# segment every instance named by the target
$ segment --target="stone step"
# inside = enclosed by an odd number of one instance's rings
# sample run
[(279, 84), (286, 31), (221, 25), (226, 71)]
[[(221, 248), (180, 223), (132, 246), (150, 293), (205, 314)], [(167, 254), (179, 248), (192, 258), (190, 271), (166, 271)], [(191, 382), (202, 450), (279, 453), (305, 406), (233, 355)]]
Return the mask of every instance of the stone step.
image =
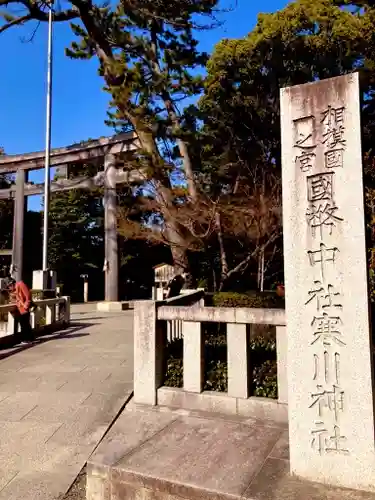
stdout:
[(289, 475), (288, 433), (285, 426), (242, 417), (215, 416), (211, 414), (159, 408), (155, 409), (129, 405), (88, 462), (87, 471), (87, 500), (104, 500), (147, 499), (179, 500), (183, 498), (191, 500), (230, 500), (238, 499), (261, 500), (275, 499), (284, 500), (375, 500), (375, 494), (336, 488), (299, 480)]

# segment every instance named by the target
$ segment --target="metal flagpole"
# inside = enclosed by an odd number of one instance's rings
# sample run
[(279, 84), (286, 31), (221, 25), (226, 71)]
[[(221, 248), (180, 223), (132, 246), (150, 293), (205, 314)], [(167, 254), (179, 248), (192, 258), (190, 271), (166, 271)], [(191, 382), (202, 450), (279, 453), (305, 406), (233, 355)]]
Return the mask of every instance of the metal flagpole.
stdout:
[(44, 193), (44, 210), (43, 233), (43, 271), (48, 270), (48, 221), (50, 198), (50, 160), (51, 138), (51, 115), (52, 93), (52, 32), (53, 0), (49, 4), (48, 31), (48, 54), (47, 77), (46, 113), (46, 126), (45, 149), (45, 170)]

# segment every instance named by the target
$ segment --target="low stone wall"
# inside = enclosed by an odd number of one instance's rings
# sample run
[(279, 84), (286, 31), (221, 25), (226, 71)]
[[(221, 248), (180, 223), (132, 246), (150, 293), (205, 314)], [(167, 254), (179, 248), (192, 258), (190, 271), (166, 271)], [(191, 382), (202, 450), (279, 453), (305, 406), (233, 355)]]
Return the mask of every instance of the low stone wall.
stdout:
[[(204, 294), (196, 291), (165, 301), (144, 301), (135, 303), (134, 331), (135, 349), (134, 399), (137, 404), (162, 405), (181, 408), (251, 416), (283, 422), (287, 422), (287, 392), (286, 361), (287, 345), (285, 321), (285, 311), (278, 309), (225, 308), (204, 306)], [(251, 396), (252, 375), (249, 342), (249, 331), (257, 325), (272, 325), (276, 330), (278, 400), (254, 397)], [(228, 391), (219, 393), (203, 391), (204, 357), (204, 337), (202, 331), (202, 323), (226, 323), (227, 334)], [(164, 387), (166, 341), (170, 339), (171, 330), (183, 338), (183, 389)]]
[[(64, 327), (70, 323), (70, 297), (57, 298), (40, 300), (35, 300), (36, 310), (31, 313), (31, 325), (33, 329), (39, 332), (47, 328), (51, 330)], [(9, 338), (15, 334), (15, 328), (16, 324), (15, 320), (16, 308), (14, 304), (0, 305), (0, 315), (7, 317), (7, 321), (0, 322), (0, 339)]]

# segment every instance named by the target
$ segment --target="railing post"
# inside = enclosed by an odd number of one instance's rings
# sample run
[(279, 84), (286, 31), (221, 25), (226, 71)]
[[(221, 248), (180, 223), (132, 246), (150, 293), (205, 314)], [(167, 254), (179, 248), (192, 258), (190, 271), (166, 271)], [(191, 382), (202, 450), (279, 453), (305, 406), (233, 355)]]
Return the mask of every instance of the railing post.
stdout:
[(182, 321), (178, 320), (178, 339), (182, 339), (183, 338), (182, 325)]
[(35, 315), (36, 311), (32, 311), (30, 314), (30, 323), (32, 330), (35, 330), (36, 326), (36, 319)]
[(62, 297), (64, 300), (64, 320), (63, 320), (65, 324), (69, 324), (70, 322), (70, 297), (68, 296), (64, 296)]
[(168, 321), (166, 322), (167, 334), (167, 340), (168, 342), (172, 342), (173, 339), (172, 334), (172, 321)]
[(55, 321), (58, 323), (60, 320), (60, 304), (57, 300), (55, 307)]
[(201, 330), (201, 323), (197, 322), (184, 322), (182, 323), (183, 337), (183, 386), (185, 391), (198, 393), (202, 392), (204, 377), (204, 347), (203, 338)]
[(276, 326), (276, 338), (277, 360), (277, 372), (278, 394), (278, 402), (287, 404), (288, 400), (288, 394), (287, 371), (287, 334), (285, 326)]
[(165, 356), (166, 334), (166, 322), (161, 322), (157, 321), (157, 316), (156, 301), (135, 301), (134, 312), (134, 401), (137, 403), (147, 404), (155, 406), (157, 403), (157, 390), (162, 384), (165, 372), (165, 366), (164, 362)]
[(46, 308), (46, 325), (51, 325), (55, 322), (56, 316), (56, 305), (54, 304), (50, 305), (47, 305)]
[(228, 369), (228, 395), (234, 397), (247, 399), (249, 395), (250, 382), (251, 378), (250, 373), (251, 368), (250, 364), (249, 347), (249, 337), (246, 324), (227, 324), (227, 347)]
[(36, 329), (38, 328), (42, 312), (40, 308), (38, 306), (31, 314), (31, 325), (32, 329)]
[(8, 334), (13, 335), (17, 333), (16, 330), (16, 323), (14, 313), (11, 311), (8, 312), (8, 317), (7, 330)]

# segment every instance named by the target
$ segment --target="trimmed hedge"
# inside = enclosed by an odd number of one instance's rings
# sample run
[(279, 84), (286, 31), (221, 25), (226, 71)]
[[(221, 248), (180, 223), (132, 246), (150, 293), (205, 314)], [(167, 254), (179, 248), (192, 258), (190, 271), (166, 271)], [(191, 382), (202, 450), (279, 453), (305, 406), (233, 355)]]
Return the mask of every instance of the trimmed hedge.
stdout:
[(280, 297), (274, 292), (249, 292), (242, 294), (243, 293), (227, 292), (220, 292), (214, 294), (212, 297), (212, 305), (216, 307), (237, 307), (260, 308), (278, 308), (285, 309), (285, 303), (284, 298)]

